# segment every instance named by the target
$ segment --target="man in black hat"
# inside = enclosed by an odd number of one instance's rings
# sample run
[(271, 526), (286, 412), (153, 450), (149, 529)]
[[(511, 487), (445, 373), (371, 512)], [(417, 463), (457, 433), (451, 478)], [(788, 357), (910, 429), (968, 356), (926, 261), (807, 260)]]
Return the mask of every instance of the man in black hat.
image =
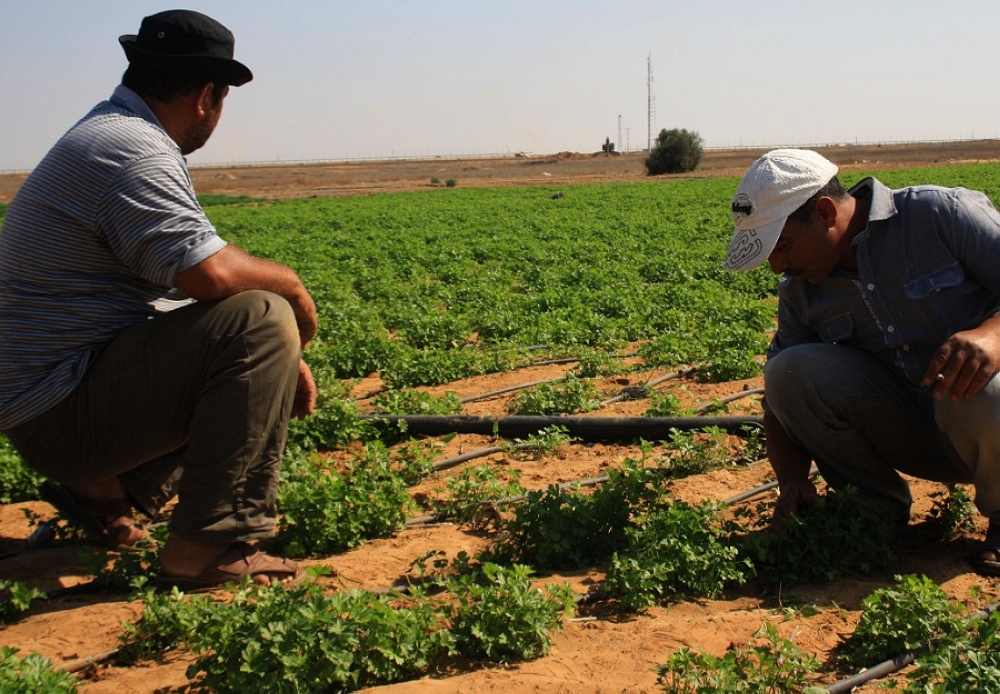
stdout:
[(176, 494), (169, 538), (162, 549), (160, 585), (203, 589), (247, 576), (259, 582), (288, 581), (300, 575), (296, 563), (264, 554), (254, 543), (274, 534), (276, 485), (290, 416), (306, 416), (314, 408), (316, 388), (300, 351), (316, 331), (316, 306), (291, 268), (251, 256), (220, 239), (195, 198), (183, 157), (204, 145), (217, 126), (228, 89), (252, 80), (251, 71), (234, 59), (234, 36), (217, 21), (196, 12), (175, 9), (144, 18), (139, 33), (119, 38), (130, 64), (112, 98), (96, 106), (54, 146), (19, 190), (6, 215), (0, 241), (0, 426), (29, 466), (47, 477), (42, 495), (96, 539), (115, 549), (130, 549), (148, 534), (133, 521), (133, 508), (153, 517)]

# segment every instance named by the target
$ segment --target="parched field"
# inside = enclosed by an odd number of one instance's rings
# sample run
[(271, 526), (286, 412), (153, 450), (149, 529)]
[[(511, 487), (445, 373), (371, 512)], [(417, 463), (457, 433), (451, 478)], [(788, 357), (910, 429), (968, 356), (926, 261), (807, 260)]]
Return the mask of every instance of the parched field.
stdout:
[[(274, 167), (195, 168), (193, 175), (199, 194), (260, 198), (233, 205), (212, 197), (205, 208), (224, 236), (252, 252), (284, 261), (299, 271), (317, 299), (323, 326), (307, 353), (325, 393), (319, 417), (293, 426), (292, 476), (283, 498), (293, 517), (283, 527), (285, 549), (306, 549), (303, 564), (333, 571), (317, 580), (327, 594), (386, 589), (415, 578), (414, 561), (495, 550), (518, 507), (488, 503), (476, 517), (428, 524), (390, 522), (345, 538), (322, 527), (316, 465), (344, 478), (364, 459), (420, 468), (405, 490), (404, 520), (440, 511), (460, 496), (497, 499), (511, 481), (530, 491), (637, 468), (660, 469), (667, 498), (692, 505), (727, 500), (770, 481), (770, 471), (752, 434), (660, 432), (654, 437), (561, 441), (532, 455), (491, 432), (395, 437), (381, 456), (357, 413), (388, 411), (496, 416), (542, 411), (593, 418), (709, 414), (749, 417), (759, 414), (757, 365), (773, 312), (773, 278), (764, 271), (739, 275), (719, 270), (729, 233), (726, 205), (737, 176), (760, 152), (711, 152), (695, 174), (647, 179), (639, 154), (613, 157), (570, 154), (496, 160), (429, 161)], [(443, 660), (408, 681), (369, 688), (389, 692), (662, 692), (655, 670), (682, 647), (722, 656), (730, 647), (745, 648), (764, 624), (819, 661), (809, 681), (826, 686), (852, 673), (834, 660), (835, 647), (857, 627), (863, 598), (903, 574), (927, 575), (968, 612), (999, 600), (998, 583), (970, 572), (968, 560), (979, 537), (975, 528), (933, 541), (924, 534), (946, 489), (915, 480), (912, 531), (899, 534), (879, 567), (852, 567), (829, 580), (791, 581), (734, 580), (710, 597), (667, 595), (645, 610), (625, 609), (620, 594), (577, 605), (544, 656), (501, 664), (463, 653)], [(63, 540), (29, 551), (27, 540), (37, 522), (54, 519), (53, 509), (40, 501), (0, 505), (0, 580), (19, 581), (52, 594), (0, 630), (0, 644), (39, 654), (78, 675), (80, 692), (198, 692), (185, 672), (200, 656), (181, 646), (129, 663), (117, 651), (125, 622), (135, 623), (144, 605), (124, 590), (73, 591), (93, 580), (95, 549)], [(831, 149), (846, 184), (873, 172), (891, 185), (928, 182), (981, 188), (1000, 201), (1000, 143), (983, 142), (954, 145)], [(543, 554), (520, 553), (535, 563), (538, 586), (568, 585), (576, 596), (607, 587), (614, 560), (595, 551), (604, 536), (575, 537), (575, 525), (549, 525)], [(747, 528), (766, 512), (775, 492), (737, 503)], [(426, 474), (428, 465), (489, 447), (491, 453)], [(0, 175), (0, 203), (9, 201), (19, 177)], [(262, 672), (257, 691), (278, 691)], [(561, 541), (566, 546), (558, 559), (548, 552)], [(856, 691), (884, 691), (876, 681)], [(414, 604), (401, 599), (392, 606), (403, 611)], [(725, 406), (718, 400), (745, 394)], [(907, 682), (898, 674), (894, 692)]]

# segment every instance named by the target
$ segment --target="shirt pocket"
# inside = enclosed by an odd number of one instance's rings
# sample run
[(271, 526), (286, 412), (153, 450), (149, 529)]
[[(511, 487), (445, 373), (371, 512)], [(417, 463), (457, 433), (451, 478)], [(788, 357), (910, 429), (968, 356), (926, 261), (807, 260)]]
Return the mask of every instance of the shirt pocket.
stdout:
[(905, 287), (906, 298), (911, 302), (911, 308), (921, 316), (923, 324), (919, 329), (927, 333), (912, 336), (912, 338), (928, 342), (942, 341), (955, 332), (966, 328), (978, 318), (983, 310), (981, 293), (977, 292), (976, 283), (968, 281), (961, 266), (956, 263), (911, 280)]
[(855, 332), (855, 328), (854, 321), (850, 313), (842, 313), (826, 319), (817, 324), (816, 329), (822, 341), (826, 343), (846, 342)]
[(964, 273), (958, 262), (944, 268), (910, 281), (906, 286), (905, 291), (906, 295), (909, 299), (922, 300), (934, 293), (960, 286), (964, 281)]

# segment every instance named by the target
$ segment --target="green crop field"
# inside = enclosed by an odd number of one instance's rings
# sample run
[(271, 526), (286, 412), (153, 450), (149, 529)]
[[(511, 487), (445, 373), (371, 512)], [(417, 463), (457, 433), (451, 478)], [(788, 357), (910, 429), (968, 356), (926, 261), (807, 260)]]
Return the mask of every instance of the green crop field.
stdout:
[[(455, 394), (429, 396), (429, 388), (484, 374), (518, 370), (550, 358), (572, 358), (576, 365), (560, 379), (521, 394), (506, 404), (508, 413), (563, 414), (596, 410), (610, 387), (694, 364), (698, 370), (669, 393), (645, 391), (651, 416), (679, 414), (686, 386), (756, 379), (775, 316), (777, 279), (765, 266), (745, 274), (721, 268), (732, 229), (728, 208), (736, 179), (668, 179), (654, 182), (476, 189), (448, 186), (420, 192), (279, 201), (206, 197), (202, 203), (221, 236), (253, 254), (288, 264), (300, 275), (317, 302), (321, 327), (305, 353), (321, 392), (315, 416), (291, 424), (278, 502), (280, 515), (273, 551), (308, 560), (312, 578), (297, 589), (240, 587), (230, 599), (154, 593), (148, 583), (158, 564), (152, 548), (130, 556), (95, 552), (72, 568), (102, 595), (87, 604), (95, 612), (123, 607), (109, 680), (143, 660), (152, 692), (180, 673), (220, 691), (337, 691), (431, 676), (462, 676), (492, 663), (522, 662), (547, 655), (568, 614), (585, 610), (562, 577), (587, 574), (597, 629), (578, 628), (574, 639), (607, 638), (617, 653), (618, 637), (650, 611), (666, 624), (670, 608), (684, 600), (725, 613), (734, 645), (745, 635), (754, 645), (748, 653), (731, 646), (722, 659), (701, 651), (693, 624), (713, 634), (723, 628), (685, 612), (676, 628), (692, 646), (652, 655), (621, 651), (649, 687), (654, 670), (641, 658), (660, 657), (658, 685), (666, 692), (708, 691), (706, 682), (772, 677), (777, 691), (793, 691), (846, 673), (828, 637), (805, 654), (792, 645), (793, 634), (850, 630), (843, 617), (860, 599), (856, 584), (838, 594), (823, 583), (882, 571), (869, 581), (886, 589), (895, 567), (888, 526), (849, 491), (826, 495), (783, 538), (761, 531), (772, 510), (763, 501), (751, 510), (725, 508), (733, 486), (765, 478), (760, 431), (664, 430), (662, 442), (631, 441), (586, 452), (587, 474), (605, 473), (593, 491), (561, 482), (567, 447), (585, 448), (555, 428), (495, 449), (503, 460), (453, 471), (435, 459), (452, 438), (420, 439), (374, 427), (361, 411), (457, 415), (463, 408)], [(915, 578), (899, 579), (892, 610), (867, 631), (891, 632), (896, 641), (869, 643), (862, 629), (850, 652), (860, 668), (870, 652), (897, 654), (896, 642), (927, 638), (906, 621), (908, 600), (933, 607), (937, 634), (955, 630), (959, 608)], [(1000, 164), (877, 172), (891, 188), (923, 182), (980, 189), (1000, 202)], [(971, 529), (971, 503), (959, 488), (940, 495), (924, 516), (934, 522), (906, 566)], [(39, 591), (29, 570), (0, 581), (0, 621), (13, 629), (48, 613), (31, 605), (66, 593)], [(31, 503), (40, 481), (0, 437), (0, 504)], [(0, 678), (49, 677), (49, 691), (74, 691), (75, 680), (0, 648)], [(690, 501), (674, 491), (673, 481), (720, 471), (733, 475)], [(408, 530), (423, 524), (424, 513), (460, 527), (421, 531), (442, 545), (406, 545)], [(21, 528), (0, 539), (1, 559), (31, 557)], [(40, 559), (79, 539), (57, 518), (53, 547), (33, 552)], [(352, 392), (359, 380), (378, 373), (380, 392), (370, 399)], [(174, 648), (189, 653), (186, 663), (162, 663), (161, 655)], [(533, 471), (548, 487), (521, 486), (521, 470)], [(43, 637), (29, 635), (7, 640), (25, 652)], [(919, 675), (928, 680), (942, 677), (929, 660)], [(36, 575), (62, 579), (57, 561)], [(855, 184), (866, 172), (842, 172), (843, 184)], [(25, 508), (22, 526), (41, 519)], [(154, 667), (175, 668), (161, 682)], [(387, 537), (393, 544), (364, 551)]]

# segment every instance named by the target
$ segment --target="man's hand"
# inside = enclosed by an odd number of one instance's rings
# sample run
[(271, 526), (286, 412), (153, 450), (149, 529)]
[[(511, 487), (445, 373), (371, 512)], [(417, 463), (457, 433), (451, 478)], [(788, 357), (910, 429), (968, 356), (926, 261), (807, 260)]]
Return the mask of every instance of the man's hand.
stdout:
[(788, 520), (796, 516), (817, 498), (817, 493), (815, 487), (811, 481), (807, 479), (789, 484), (780, 486), (780, 493), (776, 503), (769, 530), (778, 533), (783, 531)]
[(807, 451), (791, 439), (776, 417), (765, 410), (764, 421), (765, 440), (768, 457), (779, 483), (780, 492), (769, 529), (774, 532), (781, 532), (789, 519), (795, 516), (817, 497), (815, 488), (809, 477), (811, 458)]
[(956, 333), (943, 343), (931, 360), (921, 382), (923, 386), (933, 386), (935, 399), (942, 399), (949, 396), (954, 401), (971, 398), (1000, 370), (1000, 317), (992, 317), (974, 329)]
[(317, 388), (310, 369), (304, 360), (300, 359), (298, 379), (295, 396), (292, 407), (291, 416), (301, 420), (314, 413), (317, 396)]

